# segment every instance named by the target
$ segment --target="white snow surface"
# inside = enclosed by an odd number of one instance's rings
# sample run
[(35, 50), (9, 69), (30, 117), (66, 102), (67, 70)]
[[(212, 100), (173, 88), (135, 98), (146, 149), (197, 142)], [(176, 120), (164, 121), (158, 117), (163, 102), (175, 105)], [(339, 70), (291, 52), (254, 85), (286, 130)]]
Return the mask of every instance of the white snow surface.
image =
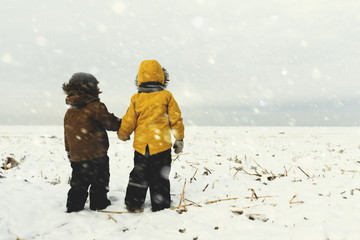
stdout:
[[(9, 155), (21, 163), (17, 167), (7, 170), (0, 169), (0, 239), (139, 239), (308, 239), (360, 239), (360, 128), (248, 127), (186, 127), (184, 155), (174, 156), (170, 176), (172, 200), (172, 207), (178, 206), (183, 192), (186, 204), (198, 203), (187, 207), (187, 211), (178, 211), (169, 209), (153, 213), (150, 207), (150, 201), (147, 196), (143, 213), (129, 213), (125, 211), (124, 198), (129, 174), (133, 166), (133, 154), (132, 141), (124, 142), (118, 140), (115, 133), (109, 131), (110, 147), (108, 154), (110, 158), (110, 191), (108, 195), (113, 204), (105, 210), (116, 212), (126, 212), (121, 214), (96, 212), (90, 210), (87, 202), (84, 210), (76, 213), (65, 213), (65, 207), (71, 169), (64, 150), (63, 139), (63, 130), (61, 126), (0, 126), (0, 151), (2, 164)], [(206, 203), (214, 200), (223, 200), (213, 203)], [(243, 211), (242, 215), (232, 211)]]

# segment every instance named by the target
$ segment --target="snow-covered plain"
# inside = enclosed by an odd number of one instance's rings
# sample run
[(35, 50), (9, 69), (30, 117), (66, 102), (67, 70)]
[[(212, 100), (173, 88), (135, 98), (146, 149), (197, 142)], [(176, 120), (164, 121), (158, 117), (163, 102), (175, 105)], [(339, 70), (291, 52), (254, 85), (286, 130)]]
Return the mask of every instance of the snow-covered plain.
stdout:
[[(0, 151), (2, 164), (9, 155), (21, 163), (11, 170), (0, 169), (0, 207), (0, 239), (175, 239), (339, 239), (360, 239), (360, 128), (240, 127), (186, 127), (186, 133), (184, 154), (174, 158), (170, 178), (171, 182), (172, 206), (177, 207), (183, 194), (186, 204), (197, 203), (187, 207), (187, 212), (168, 209), (155, 213), (151, 212), (148, 198), (143, 213), (103, 213), (89, 210), (87, 203), (84, 211), (69, 214), (65, 212), (65, 206), (71, 169), (64, 151), (62, 127), (35, 126), (1, 126), (0, 131)], [(105, 210), (117, 212), (125, 211), (124, 198), (129, 173), (132, 168), (133, 154), (132, 141), (122, 142), (117, 139), (115, 133), (109, 133), (111, 146), (109, 150), (111, 174), (109, 197), (113, 203)], [(233, 211), (244, 211), (240, 215)]]

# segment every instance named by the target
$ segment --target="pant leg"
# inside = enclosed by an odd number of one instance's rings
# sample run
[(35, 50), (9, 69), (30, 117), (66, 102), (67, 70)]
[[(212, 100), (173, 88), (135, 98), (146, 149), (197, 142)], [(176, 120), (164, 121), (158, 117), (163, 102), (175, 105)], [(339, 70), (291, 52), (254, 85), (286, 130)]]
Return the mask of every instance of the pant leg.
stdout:
[(88, 174), (87, 173), (88, 164), (85, 162), (71, 162), (72, 171), (72, 175), (70, 183), (71, 188), (68, 192), (67, 205), (66, 203), (67, 210), (68, 212), (79, 211), (83, 209), (88, 195), (88, 188), (90, 184), (90, 180)]
[(128, 208), (135, 210), (141, 208), (145, 201), (147, 189), (148, 189), (148, 173), (147, 175), (148, 167), (148, 159), (143, 155), (135, 151), (134, 156), (134, 167), (129, 176), (129, 181), (126, 192), (125, 203)]
[(150, 157), (149, 161), (152, 165), (151, 164), (150, 190), (152, 209), (152, 211), (159, 211), (170, 207), (171, 198), (170, 195), (170, 185), (169, 176), (171, 168), (171, 150), (168, 150), (161, 153), (154, 155)]
[(106, 154), (106, 156), (96, 159), (90, 161), (91, 182), (90, 191), (90, 210), (99, 210), (104, 209), (112, 203), (108, 200), (107, 195), (109, 188), (109, 181), (110, 177), (109, 166), (109, 158)]

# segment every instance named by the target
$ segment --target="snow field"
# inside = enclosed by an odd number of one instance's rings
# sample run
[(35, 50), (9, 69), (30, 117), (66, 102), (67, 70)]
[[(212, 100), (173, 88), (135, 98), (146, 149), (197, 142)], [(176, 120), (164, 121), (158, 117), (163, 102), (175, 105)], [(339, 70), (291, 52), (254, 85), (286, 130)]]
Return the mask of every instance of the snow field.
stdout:
[[(172, 169), (170, 174), (172, 201), (172, 207), (178, 207), (184, 190), (185, 204), (196, 204), (182, 208), (151, 213), (149, 197), (146, 201), (143, 213), (103, 213), (90, 211), (87, 203), (84, 211), (69, 214), (65, 213), (65, 206), (71, 169), (64, 151), (62, 127), (39, 126), (17, 127), (1, 126), (0, 131), (1, 146), (0, 155), (3, 162), (9, 155), (21, 163), (16, 167), (9, 170), (0, 169), (0, 187), (2, 194), (0, 201), (2, 208), (0, 212), (0, 239), (186, 239), (360, 239), (360, 209), (359, 205), (360, 195), (360, 128), (353, 128), (221, 127), (186, 127), (186, 133), (184, 153), (173, 157)], [(109, 197), (113, 204), (105, 210), (114, 212), (125, 211), (124, 198), (129, 174), (133, 165), (132, 141), (122, 142), (116, 138), (116, 134), (109, 132), (110, 146), (109, 152), (111, 177)], [(240, 215), (231, 211), (244, 211)]]

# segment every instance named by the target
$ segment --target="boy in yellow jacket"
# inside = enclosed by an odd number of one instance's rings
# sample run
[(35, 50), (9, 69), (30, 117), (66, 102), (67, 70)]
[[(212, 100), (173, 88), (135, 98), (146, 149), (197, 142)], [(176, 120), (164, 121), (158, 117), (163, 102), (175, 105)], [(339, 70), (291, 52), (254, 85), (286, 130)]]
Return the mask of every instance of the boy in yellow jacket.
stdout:
[(183, 147), (184, 127), (179, 107), (172, 94), (165, 89), (169, 80), (166, 70), (155, 60), (145, 60), (140, 65), (136, 83), (138, 88), (138, 92), (132, 96), (130, 105), (126, 113), (122, 119), (122, 123), (118, 133), (118, 138), (124, 141), (128, 140), (133, 131), (135, 131), (133, 146), (135, 150), (134, 157), (134, 167), (130, 174), (126, 194), (125, 203), (129, 211), (133, 211), (141, 209), (145, 200), (147, 189), (150, 188), (152, 211), (157, 211), (170, 207), (170, 186), (169, 177), (171, 162), (171, 146), (172, 148), (171, 132), (175, 139), (174, 147), (175, 153), (180, 153)]

